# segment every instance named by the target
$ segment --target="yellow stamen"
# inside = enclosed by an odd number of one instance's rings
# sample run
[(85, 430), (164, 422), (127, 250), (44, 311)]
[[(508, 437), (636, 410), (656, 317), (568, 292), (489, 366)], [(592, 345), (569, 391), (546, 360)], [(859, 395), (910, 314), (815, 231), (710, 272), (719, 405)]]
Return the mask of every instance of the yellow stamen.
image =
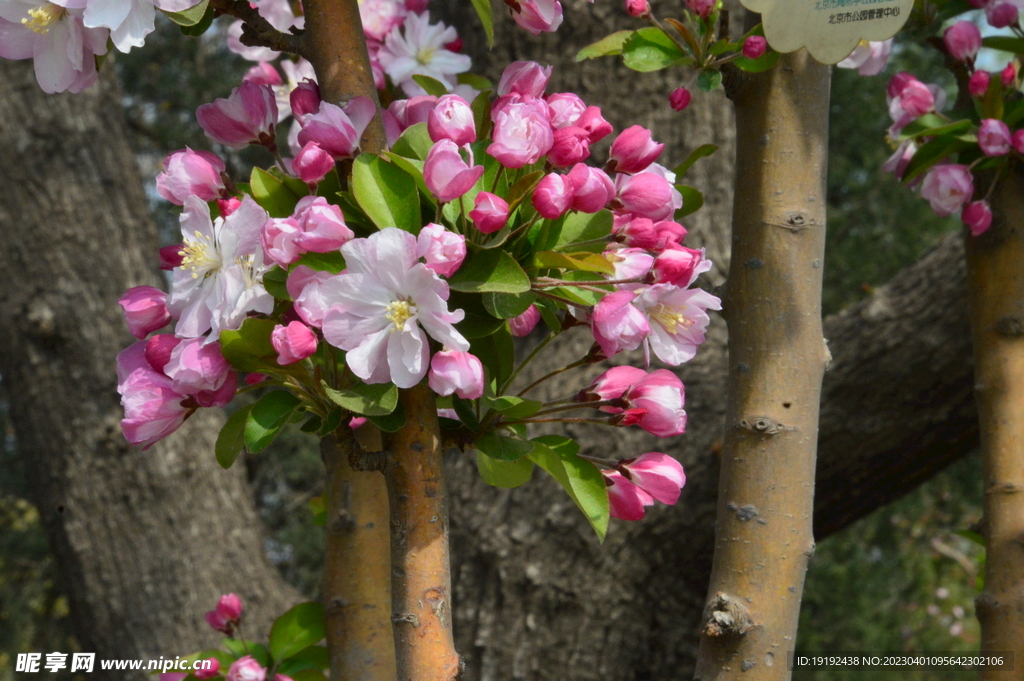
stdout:
[(435, 49), (429, 48), (423, 48), (417, 52), (416, 57), (419, 64), (423, 65), (427, 65), (432, 61)]
[(181, 269), (192, 269), (192, 278), (198, 278), (198, 269), (215, 270), (219, 269), (221, 262), (209, 254), (217, 255), (210, 238), (196, 230), (194, 234), (197, 240), (187, 240), (183, 249), (178, 254), (183, 256)]
[(414, 306), (404, 300), (397, 300), (388, 304), (386, 308), (386, 318), (394, 324), (393, 332), (396, 329), (403, 329), (406, 322), (417, 313)]
[(66, 10), (59, 6), (51, 3), (47, 3), (38, 7), (28, 11), (29, 18), (22, 18), (21, 23), (26, 27), (39, 34), (44, 35), (49, 31), (51, 26), (65, 15)]
[(660, 324), (671, 334), (676, 335), (678, 326), (688, 327), (693, 326), (695, 322), (687, 318), (682, 314), (668, 307), (663, 304), (659, 304), (649, 312), (651, 318)]

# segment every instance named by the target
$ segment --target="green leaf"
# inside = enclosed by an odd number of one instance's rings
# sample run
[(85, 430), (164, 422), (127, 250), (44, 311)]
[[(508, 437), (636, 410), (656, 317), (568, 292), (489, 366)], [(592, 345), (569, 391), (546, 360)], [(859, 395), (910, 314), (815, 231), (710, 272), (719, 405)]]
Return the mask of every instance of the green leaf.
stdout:
[(698, 210), (703, 206), (704, 201), (702, 192), (692, 187), (678, 184), (674, 186), (683, 195), (683, 206), (675, 212), (674, 218), (677, 222), (684, 217), (689, 215)]
[(336, 275), (346, 268), (344, 257), (340, 251), (332, 251), (327, 253), (308, 252), (303, 254), (295, 264), (295, 266), (301, 265), (305, 265), (315, 270), (326, 271)]
[(200, 37), (210, 28), (216, 15), (216, 10), (208, 4), (208, 0), (200, 4), (206, 5), (205, 11), (200, 21), (191, 26), (179, 25), (180, 32), (185, 35), (191, 37)]
[(536, 445), (531, 442), (500, 435), (493, 431), (491, 431), (476, 439), (473, 446), (476, 450), (492, 458), (507, 461), (515, 461), (527, 456), (533, 451)]
[(251, 318), (245, 320), (240, 330), (223, 330), (220, 334), (221, 351), (225, 358), (235, 369), (246, 372), (262, 371), (268, 367), (279, 368), (276, 362), (277, 354), (269, 338), (276, 324), (274, 320)]
[(910, 139), (925, 136), (934, 137), (948, 134), (954, 136), (967, 131), (971, 128), (972, 122), (966, 119), (954, 122), (948, 123), (934, 114), (927, 114), (904, 128), (899, 137), (900, 140)]
[(679, 178), (685, 174), (699, 159), (710, 156), (718, 150), (719, 146), (711, 144), (703, 144), (690, 153), (688, 157), (680, 164), (674, 168), (672, 172)]
[(218, 436), (215, 447), (216, 460), (223, 469), (229, 469), (236, 460), (245, 445), (245, 428), (252, 405), (247, 405), (238, 409), (227, 419)]
[(952, 533), (964, 538), (980, 546), (985, 547), (986, 545), (984, 537), (980, 533), (969, 530), (959, 530)]
[(458, 84), (468, 85), (477, 90), (481, 91), (493, 88), (493, 83), (487, 78), (479, 74), (467, 73), (458, 74), (456, 79)]
[(253, 453), (259, 453), (269, 445), (279, 434), (301, 402), (299, 398), (290, 392), (283, 390), (273, 390), (265, 395), (253, 405), (247, 416), (244, 432), (245, 443), (248, 450)]
[(288, 276), (288, 271), (276, 266), (265, 273), (262, 280), (264, 286), (273, 297), (281, 300), (290, 301), (291, 297), (288, 293), (286, 283)]
[(490, 0), (471, 0), (473, 6), (482, 23), (487, 38), (488, 48), (493, 47), (494, 39), (493, 15)]
[(275, 661), (281, 662), (317, 643), (325, 637), (324, 613), (323, 606), (317, 602), (307, 602), (295, 606), (279, 617), (272, 625), (269, 640), (270, 650)]
[(392, 413), (398, 404), (398, 389), (393, 383), (373, 384), (359, 384), (343, 390), (333, 390), (323, 383), (327, 397), (340, 406), (350, 411), (367, 416), (384, 416)]
[(353, 192), (359, 205), (378, 228), (397, 227), (417, 235), (422, 225), (420, 215), (420, 203), (415, 181), (411, 176), (394, 163), (388, 162), (378, 156), (363, 153), (353, 163)]
[(601, 253), (607, 244), (595, 241), (610, 236), (613, 220), (612, 214), (608, 209), (603, 209), (597, 213), (591, 214), (576, 212), (570, 213), (563, 217), (559, 225), (557, 221), (551, 225), (546, 242), (542, 244), (539, 240), (536, 246), (537, 250), (554, 250), (565, 251), (570, 249), (576, 251), (583, 250)]
[(597, 57), (617, 55), (622, 53), (624, 44), (635, 32), (630, 30), (626, 30), (613, 33), (581, 49), (575, 57), (575, 61), (579, 62)]
[(258, 167), (254, 167), (250, 179), (250, 186), (253, 196), (257, 203), (269, 213), (271, 217), (281, 218), (290, 217), (297, 203), (301, 196), (297, 194), (281, 179)]
[(403, 405), (399, 402), (396, 407), (390, 414), (384, 415), (368, 415), (366, 418), (383, 431), (388, 432), (396, 432), (406, 424), (407, 420), (407, 416)]
[(752, 73), (757, 73), (769, 70), (776, 64), (781, 54), (773, 50), (767, 50), (766, 53), (757, 59), (750, 59), (742, 56), (737, 58), (734, 62), (739, 69)]
[(539, 183), (544, 175), (544, 171), (536, 171), (526, 175), (513, 184), (509, 189), (506, 195), (510, 215), (516, 208), (534, 189)]
[(549, 473), (560, 483), (587, 518), (602, 542), (606, 534), (609, 518), (609, 501), (604, 477), (593, 463), (583, 460), (578, 455), (579, 445), (570, 439), (561, 436), (550, 435), (532, 439), (537, 446), (529, 456), (531, 460)]
[(499, 460), (477, 451), (475, 457), (478, 470), (483, 480), (490, 485), (501, 488), (515, 488), (529, 481), (532, 476), (534, 465), (530, 459), (525, 457), (514, 461)]
[(685, 55), (669, 36), (660, 29), (653, 27), (648, 27), (637, 30), (627, 38), (622, 46), (623, 62), (627, 67), (640, 72), (648, 72), (660, 70), (680, 62), (684, 59)]
[(452, 407), (456, 412), (460, 420), (464, 425), (472, 430), (478, 429), (480, 424), (473, 409), (473, 402), (469, 400), (461, 398), (457, 396), (452, 396)]
[(556, 334), (560, 333), (562, 329), (561, 322), (557, 316), (556, 311), (556, 303), (549, 299), (537, 301), (536, 307), (549, 330)]
[(448, 94), (448, 89), (441, 82), (434, 78), (424, 75), (417, 74), (412, 76), (412, 79), (425, 90), (428, 95), (432, 95), (436, 97), (440, 97)]
[(607, 274), (611, 274), (615, 271), (612, 265), (602, 254), (585, 252), (568, 254), (551, 251), (544, 251), (534, 255), (534, 263), (541, 268), (557, 268)]
[(266, 646), (250, 641), (243, 641), (242, 639), (228, 638), (222, 640), (222, 644), (236, 660), (237, 659), (249, 654), (259, 662), (261, 666), (270, 667), (270, 656), (269, 651)]
[(919, 148), (910, 161), (904, 173), (901, 183), (906, 184), (927, 171), (939, 161), (953, 154), (971, 147), (968, 143), (951, 136), (946, 135), (934, 138)]
[(470, 343), (470, 352), (479, 358), (488, 372), (490, 378), (496, 380), (499, 386), (503, 385), (514, 369), (515, 357), (515, 350), (511, 335), (506, 324), (502, 323), (500, 327), (490, 336), (474, 339)]
[(424, 161), (433, 144), (428, 132), (426, 123), (417, 123), (405, 130), (392, 147), (392, 152), (408, 158)]
[(488, 292), (483, 294), (483, 305), (491, 315), (499, 319), (510, 319), (524, 313), (536, 299), (536, 294), (529, 292), (515, 294)]
[(309, 509), (313, 515), (313, 522), (317, 525), (326, 525), (327, 503), (323, 494), (311, 498), (308, 504)]
[(697, 79), (697, 85), (703, 92), (710, 92), (721, 86), (722, 80), (722, 75), (720, 71), (715, 69), (701, 71)]
[(329, 681), (322, 671), (315, 669), (304, 669), (290, 676), (295, 681)]
[(490, 101), (491, 89), (485, 89), (479, 93), (471, 104), (471, 108), (474, 115), (474, 122), (478, 140), (485, 140), (489, 138), (492, 126), (491, 115), (491, 103)]
[(202, 21), (207, 11), (209, 4), (209, 0), (201, 0), (199, 3), (179, 12), (174, 12), (164, 11), (163, 13), (172, 21), (180, 26), (188, 27), (197, 25)]
[(505, 251), (497, 249), (477, 251), (471, 255), (449, 281), (450, 288), (457, 291), (470, 292), (482, 292), (521, 293), (529, 291), (531, 287), (529, 278), (513, 257)]
[(326, 647), (317, 645), (312, 645), (298, 652), (291, 656), (290, 660), (299, 660), (307, 662), (319, 669), (328, 669), (330, 665), (330, 658)]
[(1024, 55), (1024, 38), (1020, 38), (1009, 36), (989, 36), (982, 39), (982, 45), (985, 47), (1017, 54)]
[(491, 399), (489, 407), (496, 410), (508, 419), (521, 419), (531, 416), (542, 408), (543, 404), (541, 401), (525, 399), (520, 397), (507, 395)]
[(720, 39), (714, 43), (709, 47), (708, 52), (711, 56), (717, 56), (726, 52), (737, 51), (741, 49), (740, 45), (737, 43), (729, 42), (728, 40)]

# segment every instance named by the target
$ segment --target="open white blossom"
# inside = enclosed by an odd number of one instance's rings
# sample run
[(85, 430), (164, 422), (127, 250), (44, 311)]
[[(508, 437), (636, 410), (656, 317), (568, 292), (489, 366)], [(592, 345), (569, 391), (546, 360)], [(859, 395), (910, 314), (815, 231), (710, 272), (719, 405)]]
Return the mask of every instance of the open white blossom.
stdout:
[(412, 79), (412, 75), (426, 75), (439, 81), (449, 90), (453, 89), (457, 75), (468, 71), (471, 66), (471, 60), (468, 56), (449, 51), (445, 46), (458, 38), (454, 27), (447, 27), (444, 23), (430, 24), (428, 13), (416, 14), (410, 12), (402, 26), (393, 28), (386, 38), (378, 56), (385, 73), (411, 97), (427, 93)]

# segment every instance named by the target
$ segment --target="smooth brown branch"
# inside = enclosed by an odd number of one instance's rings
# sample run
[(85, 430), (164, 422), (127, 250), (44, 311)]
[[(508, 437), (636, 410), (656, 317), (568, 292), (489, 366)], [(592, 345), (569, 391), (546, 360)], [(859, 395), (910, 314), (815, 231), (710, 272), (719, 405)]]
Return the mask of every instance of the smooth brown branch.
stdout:
[(220, 13), (232, 16), (243, 21), (243, 31), (240, 40), (244, 46), (264, 47), (279, 51), (305, 56), (303, 49), (303, 31), (293, 29), (292, 33), (285, 33), (275, 28), (253, 7), (246, 0), (211, 0), (211, 6)]
[(983, 669), (979, 677), (984, 681), (1024, 678), (1024, 501), (1024, 313), (1024, 180), (1018, 171), (1001, 181), (992, 198), (994, 220), (989, 230), (978, 237), (965, 235), (975, 378), (975, 395), (978, 411), (985, 492), (982, 530), (986, 545), (984, 591), (976, 600), (976, 613), (981, 626), (981, 649), (983, 654), (1013, 652), (1014, 670)]
[(388, 576), (390, 563), (387, 493), (383, 476), (376, 472), (357, 472), (348, 461), (359, 451), (348, 425), (321, 440), (321, 451), (327, 474), (327, 537), (324, 566), (323, 587), (328, 650), (331, 662), (331, 681), (394, 681), (396, 675), (389, 613), (391, 608)]
[(390, 466), (385, 472), (391, 508), (392, 619), (399, 681), (452, 681), (460, 677), (462, 662), (454, 647), (452, 628), (451, 581), (449, 558), (448, 506), (434, 393), (423, 384), (399, 393), (407, 418), (407, 424), (392, 436)]

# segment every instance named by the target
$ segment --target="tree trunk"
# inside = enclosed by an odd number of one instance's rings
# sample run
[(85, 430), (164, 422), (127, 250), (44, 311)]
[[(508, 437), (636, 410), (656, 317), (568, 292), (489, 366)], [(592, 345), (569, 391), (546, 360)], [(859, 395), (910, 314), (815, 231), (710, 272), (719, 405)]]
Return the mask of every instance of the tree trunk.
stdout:
[(116, 300), (129, 286), (157, 284), (156, 239), (119, 108), (119, 96), (108, 68), (97, 87), (80, 95), (44, 95), (36, 84), (31, 63), (2, 61), (0, 65), (0, 143), (5, 159), (0, 169), (0, 265), (6, 280), (0, 291), (0, 367), (17, 441), (71, 603), (76, 636), (85, 651), (95, 651), (98, 658), (172, 658), (216, 643), (219, 637), (202, 620), (221, 593), (238, 592), (246, 606), (242, 632), (249, 637), (266, 636), (271, 619), (298, 599), (267, 561), (258, 519), (241, 465), (226, 473), (214, 462), (213, 445), (222, 417), (209, 409), (195, 415), (176, 434), (145, 452), (128, 445), (120, 431), (121, 408), (116, 390), (115, 355), (132, 342)]
[(805, 572), (814, 548), (812, 521), (819, 404), (822, 376), (829, 359), (821, 328), (821, 292), (825, 237), (825, 198), (830, 68), (813, 60), (805, 50), (783, 55), (771, 71), (743, 78), (733, 96), (737, 112), (737, 159), (734, 185), (733, 258), (723, 310), (729, 329), (729, 370), (725, 432), (720, 478), (714, 556), (695, 677), (702, 680), (743, 678), (786, 681), (791, 675), (784, 656), (795, 643)]
[(1001, 181), (993, 197), (994, 220), (990, 230), (978, 237), (967, 236), (967, 265), (975, 364), (975, 392), (979, 413), (985, 496), (983, 530), (986, 547), (984, 592), (976, 598), (977, 615), (981, 628), (981, 651), (983, 655), (1012, 655), (1013, 663), (1008, 670), (997, 667), (984, 668), (979, 678), (985, 681), (1024, 680), (1024, 544), (1024, 427), (1024, 240), (1024, 177), (1013, 171)]

